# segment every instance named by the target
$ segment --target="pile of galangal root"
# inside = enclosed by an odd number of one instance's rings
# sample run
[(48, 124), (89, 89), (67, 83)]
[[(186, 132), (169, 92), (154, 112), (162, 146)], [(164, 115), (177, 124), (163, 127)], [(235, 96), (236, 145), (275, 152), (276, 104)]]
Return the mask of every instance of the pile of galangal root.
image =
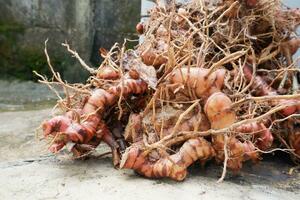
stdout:
[(122, 169), (132, 169), (143, 176), (151, 178), (162, 178), (167, 177), (177, 181), (183, 181), (187, 174), (187, 168), (196, 162), (203, 164), (211, 160), (225, 167), (220, 181), (224, 179), (227, 170), (238, 172), (247, 160), (256, 163), (261, 160), (263, 154), (278, 151), (283, 151), (291, 155), (291, 159), (297, 163), (300, 159), (300, 104), (298, 60), (293, 56), (300, 46), (300, 39), (295, 32), (300, 22), (300, 9), (288, 9), (278, 0), (193, 0), (186, 4), (172, 3), (166, 6), (158, 5), (150, 11), (148, 21), (137, 25), (137, 32), (142, 35), (143, 41), (133, 49), (125, 49), (127, 39), (123, 45), (115, 44), (110, 51), (100, 48), (99, 52), (104, 60), (97, 69), (88, 66), (68, 44), (63, 44), (91, 75), (85, 84), (68, 84), (62, 80), (59, 74), (54, 71), (46, 48), (45, 52), (53, 77), (49, 80), (44, 76), (37, 74), (50, 88), (58, 84), (64, 88), (65, 97), (60, 97), (55, 108), (60, 110), (60, 114), (42, 123), (44, 137), (50, 139), (49, 151), (56, 153), (68, 146), (75, 158), (82, 158), (90, 155), (102, 141), (111, 147), (112, 160), (114, 167)]

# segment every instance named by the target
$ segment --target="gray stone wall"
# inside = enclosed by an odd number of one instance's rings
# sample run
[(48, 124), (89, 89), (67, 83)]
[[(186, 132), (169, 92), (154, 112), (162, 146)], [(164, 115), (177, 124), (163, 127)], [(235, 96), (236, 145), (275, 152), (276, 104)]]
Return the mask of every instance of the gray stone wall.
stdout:
[(44, 41), (49, 37), (49, 53), (57, 69), (61, 71), (63, 75), (67, 80), (72, 81), (84, 80), (84, 74), (77, 63), (60, 45), (63, 41), (68, 41), (80, 54), (87, 62), (93, 61), (91, 65), (97, 66), (99, 64), (98, 47), (104, 47), (108, 48), (115, 42), (122, 42), (124, 37), (136, 37), (134, 34), (135, 24), (140, 20), (140, 0), (0, 0), (0, 77), (5, 78), (9, 77), (28, 78), (32, 78), (29, 76), (21, 76), (30, 73), (35, 69), (47, 73), (45, 60), (43, 54)]
[(138, 35), (135, 33), (135, 29), (136, 25), (140, 20), (141, 1), (139, 0), (96, 0), (95, 5), (95, 22), (94, 20), (95, 28), (95, 37), (93, 50), (92, 61), (95, 62), (99, 62), (98, 50), (100, 46), (108, 49), (117, 41), (123, 44), (124, 38), (138, 39)]

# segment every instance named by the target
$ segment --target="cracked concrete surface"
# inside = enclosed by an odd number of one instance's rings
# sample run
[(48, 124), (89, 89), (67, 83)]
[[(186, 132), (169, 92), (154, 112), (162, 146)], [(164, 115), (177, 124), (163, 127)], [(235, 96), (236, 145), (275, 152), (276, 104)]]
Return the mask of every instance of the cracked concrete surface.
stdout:
[[(276, 162), (271, 158), (267, 158), (257, 165), (248, 164), (239, 175), (228, 174), (227, 179), (222, 184), (217, 184), (216, 182), (222, 170), (221, 166), (217, 166), (213, 163), (209, 164), (204, 170), (197, 166), (192, 167), (190, 174), (185, 181), (179, 183), (168, 180), (152, 180), (146, 179), (135, 174), (131, 171), (123, 170), (117, 170), (113, 168), (109, 157), (98, 159), (95, 158), (84, 161), (74, 161), (63, 156), (56, 157), (47, 153), (45, 141), (40, 141), (36, 139), (34, 129), (38, 127), (41, 121), (48, 117), (50, 109), (42, 110), (15, 112), (6, 112), (0, 113), (0, 195), (1, 199), (122, 199), (203, 199), (300, 199), (300, 176), (297, 171), (291, 176), (287, 174), (288, 170), (293, 166), (281, 160)], [(100, 147), (98, 151), (105, 151), (105, 147)]]

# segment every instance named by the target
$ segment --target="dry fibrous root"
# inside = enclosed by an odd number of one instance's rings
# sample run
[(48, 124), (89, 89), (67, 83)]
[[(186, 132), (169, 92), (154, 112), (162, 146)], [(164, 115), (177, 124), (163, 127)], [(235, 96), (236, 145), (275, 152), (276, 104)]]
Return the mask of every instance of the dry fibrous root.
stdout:
[(114, 153), (117, 150), (118, 146), (114, 140), (110, 132), (102, 120), (102, 113), (110, 106), (111, 106), (117, 102), (118, 98), (124, 97), (124, 98), (131, 94), (142, 94), (146, 91), (148, 86), (144, 81), (140, 80), (136, 80), (129, 78), (124, 80), (116, 86), (112, 87), (107, 90), (102, 89), (98, 89), (94, 90), (81, 110), (74, 111), (79, 117), (78, 122), (76, 119), (72, 119), (72, 111), (67, 112), (65, 115), (55, 117), (43, 123), (43, 131), (45, 136), (51, 135), (55, 137), (50, 147), (50, 151), (55, 152), (59, 151), (67, 142), (72, 142), (80, 144), (85, 144), (89, 143), (93, 139), (102, 140), (108, 144), (112, 149)]
[[(44, 137), (49, 137), (53, 138), (50, 145), (49, 150), (54, 153), (58, 153), (67, 143), (73, 143), (71, 150), (75, 156), (80, 158), (94, 149), (103, 141), (112, 148), (113, 162), (116, 167), (119, 163), (120, 157), (120, 151), (126, 147), (123, 146), (120, 150), (120, 145), (117, 139), (120, 139), (109, 128), (108, 121), (116, 117), (113, 109), (116, 105), (120, 106), (120, 111), (126, 115), (128, 111), (122, 109), (124, 102), (133, 99), (139, 101), (139, 97), (148, 91), (148, 83), (156, 81), (156, 77), (148, 80), (142, 78), (152, 69), (148, 67), (143, 71), (144, 64), (140, 61), (131, 62), (132, 66), (127, 64), (127, 58), (124, 52), (124, 57), (116, 61), (112, 58), (108, 58), (112, 62), (117, 62), (122, 63), (122, 68), (114, 68), (108, 65), (103, 65), (98, 68), (90, 78), (89, 83), (86, 88), (86, 94), (81, 92), (79, 87), (68, 85), (60, 80), (57, 80), (59, 84), (67, 85), (70, 91), (66, 92), (67, 97), (58, 104), (64, 110), (64, 114), (56, 116), (49, 120), (46, 120), (42, 125)], [(57, 82), (46, 82), (49, 86)], [(59, 79), (56, 72), (54, 78)], [(78, 94), (81, 98), (75, 98)], [(49, 64), (52, 70), (51, 62)]]
[[(187, 140), (181, 145), (176, 144), (167, 149), (160, 149), (147, 153), (147, 146), (159, 141), (163, 138), (179, 131), (186, 131), (199, 130), (203, 131), (209, 129), (206, 116), (197, 107), (189, 112), (191, 113), (185, 113), (184, 109), (179, 109), (172, 105), (164, 105), (166, 106), (156, 108), (156, 113), (154, 117), (152, 113), (145, 114), (145, 113), (131, 115), (125, 131), (125, 139), (132, 144), (122, 156), (121, 168), (133, 169), (141, 175), (151, 178), (160, 178), (167, 177), (179, 181), (183, 180), (186, 176), (188, 167), (198, 160), (203, 164), (215, 156), (215, 152), (210, 143), (204, 137), (199, 137)], [(182, 116), (180, 122), (178, 122), (178, 116)]]
[(126, 50), (124, 46), (114, 45), (110, 51), (100, 48), (100, 54), (104, 60), (98, 69), (91, 68), (66, 44), (67, 49), (91, 74), (86, 84), (65, 84), (49, 64), (55, 77), (49, 81), (40, 75), (42, 82), (47, 83), (52, 89), (52, 84), (60, 84), (66, 92), (66, 98), (60, 98), (58, 106), (64, 110), (62, 114), (43, 123), (44, 135), (53, 138), (50, 148), (52, 152), (57, 152), (70, 142), (74, 144), (72, 150), (75, 155), (80, 157), (98, 146), (102, 140), (112, 148), (114, 164), (127, 169), (131, 169), (148, 178), (162, 178), (166, 177), (179, 181), (183, 180), (187, 175), (189, 166), (198, 161), (203, 165), (211, 159), (224, 166), (220, 181), (225, 178), (227, 168), (237, 173), (246, 161), (250, 160), (255, 163), (262, 159), (264, 154), (280, 150), (289, 153), (295, 162), (300, 161), (299, 113), (300, 109), (299, 76), (298, 60), (294, 55), (300, 47), (300, 39), (295, 32), (300, 23), (300, 9), (290, 9), (284, 6), (280, 0), (192, 0), (188, 3), (180, 4), (174, 1), (166, 5), (159, 4), (149, 12), (149, 19), (135, 27), (142, 38), (140, 42), (133, 50)]

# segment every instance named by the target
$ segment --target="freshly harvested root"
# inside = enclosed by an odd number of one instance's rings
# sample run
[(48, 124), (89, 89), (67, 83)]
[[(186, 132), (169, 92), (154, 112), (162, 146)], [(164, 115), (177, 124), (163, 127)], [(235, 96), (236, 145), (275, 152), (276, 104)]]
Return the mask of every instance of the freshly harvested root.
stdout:
[(236, 120), (236, 116), (235, 112), (231, 109), (232, 102), (230, 98), (228, 96), (221, 92), (217, 92), (210, 96), (207, 100), (205, 105), (204, 110), (211, 124), (211, 128), (215, 129), (219, 129), (227, 127), (234, 123)]
[[(69, 113), (64, 116), (58, 116), (51, 119), (43, 123), (43, 128), (44, 136), (46, 137), (50, 135), (54, 136), (54, 140), (51, 145), (49, 149), (53, 152), (57, 152), (65, 146), (67, 142), (72, 142), (82, 144), (87, 144), (96, 134), (98, 132), (108, 133), (108, 129), (101, 125), (100, 127), (106, 130), (98, 129), (101, 121), (101, 113), (110, 106), (117, 102), (118, 98), (122, 95), (122, 97), (126, 97), (131, 94), (142, 94), (147, 91), (148, 86), (143, 80), (126, 79), (116, 86), (112, 87), (107, 90), (102, 89), (98, 89), (94, 91), (80, 112), (79, 115), (85, 118), (82, 122), (79, 123), (68, 117)], [(113, 148), (115, 148), (114, 142), (107, 143)], [(110, 136), (109, 140), (113, 140)], [(106, 138), (107, 133), (103, 138)]]
[(68, 143), (73, 143), (72, 151), (76, 157), (82, 157), (88, 154), (103, 141), (111, 147), (113, 154), (113, 162), (115, 166), (119, 165), (121, 153), (125, 151), (122, 157), (121, 168), (133, 169), (142, 175), (151, 178), (160, 178), (167, 177), (181, 182), (186, 176), (188, 167), (198, 159), (203, 163), (212, 158), (225, 166), (220, 180), (224, 179), (227, 168), (237, 172), (241, 169), (245, 161), (250, 160), (257, 162), (263, 158), (263, 154), (281, 150), (284, 145), (295, 160), (300, 160), (299, 114), (300, 110), (299, 80), (299, 69), (293, 56), (300, 46), (300, 39), (295, 32), (300, 23), (300, 9), (285, 9), (278, 0), (225, 0), (207, 1), (192, 0), (188, 3), (178, 4), (174, 2), (167, 5), (159, 4), (149, 12), (149, 20), (137, 25), (136, 30), (142, 37), (141, 41), (133, 50), (126, 50), (126, 45), (114, 45), (110, 51), (100, 48), (100, 55), (105, 60), (97, 69), (87, 66), (76, 52), (67, 48), (91, 74), (86, 84), (66, 84), (52, 68), (48, 54), (45, 52), (53, 77), (49, 83), (45, 77), (38, 75), (52, 90), (52, 84), (60, 84), (67, 94), (64, 99), (56, 92), (59, 98), (58, 106), (64, 113), (43, 123), (44, 136), (54, 138), (49, 149), (56, 153)]
[(94, 115), (95, 116), (89, 116), (88, 120), (80, 124), (72, 121), (72, 119), (70, 119), (64, 116), (61, 116), (55, 117), (43, 123), (43, 129), (44, 135), (46, 138), (49, 134), (50, 135), (54, 136), (54, 140), (50, 147), (49, 148), (50, 151), (54, 153), (58, 152), (61, 148), (63, 148), (68, 141), (71, 141), (75, 143), (86, 143), (90, 141), (94, 136), (96, 132), (98, 125), (100, 122), (100, 118)]
[[(156, 108), (157, 114), (153, 115), (149, 113), (145, 115), (144, 113), (131, 115), (125, 131), (125, 138), (127, 142), (132, 143), (130, 147), (126, 151), (122, 158), (122, 162), (121, 166), (124, 168), (132, 169), (145, 176), (151, 178), (159, 178), (168, 177), (179, 181), (184, 179), (187, 173), (187, 168), (194, 162), (200, 159), (201, 163), (204, 164), (208, 159), (214, 157), (214, 151), (209, 142), (201, 137), (189, 140), (184, 143), (178, 151), (176, 146), (174, 150), (170, 150), (174, 155), (169, 155), (166, 151), (161, 155), (155, 151), (148, 154), (143, 143), (145, 140), (150, 144), (158, 141), (170, 135), (184, 131), (202, 131), (210, 129), (209, 123), (204, 114), (197, 109), (192, 110), (188, 113), (184, 112), (181, 109), (175, 108), (169, 105), (165, 105), (161, 108)], [(181, 115), (180, 119), (177, 118)]]
[[(300, 39), (298, 38), (294, 38), (292, 39), (291, 39), (281, 44), (281, 51), (286, 54), (288, 52), (286, 52), (287, 50), (290, 55), (294, 55), (297, 52), (300, 47)], [(300, 23), (300, 18), (299, 21)]]
[(248, 135), (253, 134), (255, 138), (254, 137), (255, 145), (261, 150), (267, 150), (272, 146), (274, 139), (273, 135), (272, 134), (268, 128), (261, 122), (260, 123), (256, 122), (255, 123), (251, 123), (243, 125), (235, 129), (237, 130), (234, 130), (240, 133), (247, 133)]
[(83, 113), (91, 113), (96, 112), (101, 113), (106, 107), (111, 106), (116, 103), (118, 99), (121, 96), (125, 98), (129, 95), (132, 94), (142, 94), (146, 92), (148, 88), (148, 84), (141, 80), (129, 79), (125, 79), (127, 80), (124, 80), (116, 86), (112, 87), (107, 90), (101, 89), (96, 89), (92, 94), (83, 108)]
[[(72, 121), (72, 120), (64, 116), (57, 116), (48, 121), (43, 123), (43, 127), (45, 138), (49, 135), (55, 136), (49, 149), (50, 151), (54, 153), (58, 152), (61, 149), (69, 142), (76, 143), (71, 150), (76, 158), (80, 158), (87, 154), (98, 146), (102, 140), (112, 148), (114, 166), (117, 166), (120, 160), (118, 152), (118, 144), (114, 140), (109, 130), (105, 124), (101, 120), (100, 123), (95, 115), (88, 123), (84, 122), (80, 124)], [(94, 124), (98, 124), (97, 126)]]
[(245, 0), (245, 3), (247, 7), (252, 8), (256, 7), (258, 3), (258, 0)]
[(153, 67), (158, 68), (162, 65), (167, 63), (168, 62), (168, 58), (162, 54), (167, 49), (166, 45), (168, 45), (162, 41), (159, 42), (161, 43), (158, 43), (161, 52), (157, 52), (152, 48), (151, 47), (141, 53), (141, 58), (144, 64), (148, 65), (149, 66), (155, 66)]
[(197, 108), (191, 109), (190, 112), (186, 113), (183, 108), (179, 109), (170, 105), (163, 105), (162, 108), (160, 107), (155, 108), (156, 112), (155, 114), (151, 113), (147, 113), (133, 114), (129, 117), (128, 123), (125, 130), (124, 136), (126, 141), (130, 143), (130, 144), (142, 141), (143, 139), (147, 139), (147, 143), (151, 144), (160, 140), (166, 137), (175, 133), (186, 131), (206, 131), (210, 129), (210, 124), (207, 118), (203, 112)]
[(108, 145), (111, 148), (112, 154), (113, 165), (116, 167), (118, 166), (120, 162), (119, 147), (112, 134), (106, 125), (102, 122), (102, 124), (101, 122), (97, 128), (97, 130), (96, 135), (88, 142), (82, 144), (76, 143), (72, 149), (71, 150), (76, 158), (81, 158), (86, 156), (87, 155), (97, 147), (101, 142), (102, 141)]
[[(249, 82), (252, 80), (252, 84), (251, 87), (255, 93), (256, 96), (273, 96), (278, 95), (275, 89), (271, 88), (260, 76), (255, 76), (253, 77), (251, 68), (247, 63), (243, 68), (243, 70), (245, 77)], [(270, 101), (271, 106), (272, 105), (291, 105), (280, 111), (280, 113), (284, 115), (285, 116), (289, 116), (295, 113), (300, 110), (300, 103), (299, 99), (295, 99), (289, 100), (281, 99), (279, 100), (274, 100)]]
[(122, 157), (120, 168), (131, 169), (146, 177), (151, 178), (163, 178), (167, 177), (177, 181), (181, 181), (184, 180), (187, 174), (187, 168), (193, 163), (198, 160), (204, 162), (210, 159), (215, 155), (214, 150), (211, 146), (209, 142), (202, 138), (194, 138), (196, 139), (191, 139), (185, 142), (177, 153), (172, 155), (168, 155), (155, 161), (151, 161), (151, 159), (141, 148), (134, 146), (134, 145), (126, 150)]
[(224, 80), (224, 78), (226, 71), (222, 69), (217, 70), (209, 75), (210, 71), (210, 70), (202, 68), (181, 68), (174, 70), (170, 76), (170, 81), (171, 83), (180, 84), (186, 86), (188, 90), (189, 89), (193, 90), (198, 98), (204, 97), (208, 97), (212, 94), (216, 92), (219, 92), (223, 86)]
[(104, 66), (102, 69), (101, 67), (97, 73), (96, 77), (99, 79), (112, 80), (116, 80), (120, 78), (120, 73), (111, 67), (107, 66)]
[[(220, 129), (228, 127), (233, 124), (236, 120), (236, 116), (235, 112), (231, 108), (232, 102), (228, 96), (221, 92), (217, 92), (212, 95), (207, 99), (204, 110), (210, 122), (213, 129)], [(242, 167), (242, 162), (247, 161), (245, 160), (251, 159), (256, 162), (258, 156), (255, 152), (255, 148), (253, 144), (249, 140), (243, 143), (238, 140), (235, 136), (231, 136), (229, 139), (226, 149), (229, 153), (228, 154), (229, 159), (227, 164), (228, 168), (234, 171), (239, 171)], [(223, 162), (225, 159), (224, 147), (225, 143), (225, 135), (219, 135), (215, 136), (212, 136), (212, 141), (213, 147), (217, 153), (215, 158), (218, 163)], [(241, 126), (240, 129), (245, 130)]]
[(139, 34), (143, 34), (145, 30), (144, 31), (144, 27), (143, 22), (142, 24), (141, 22), (137, 24), (136, 27), (136, 32)]
[(125, 140), (130, 143), (134, 143), (138, 142), (142, 140), (142, 131), (143, 133), (142, 116), (139, 114), (131, 114), (129, 117), (128, 123), (125, 130), (124, 135)]
[[(209, 122), (205, 114), (199, 111), (197, 114), (195, 114), (191, 113), (191, 115), (187, 115), (185, 119), (183, 119), (181, 123), (176, 127), (176, 124), (175, 126), (171, 125), (168, 127), (164, 128), (162, 133), (160, 136), (161, 139), (173, 133), (185, 131), (206, 131), (210, 129), (211, 127)], [(159, 125), (155, 127), (158, 133), (158, 130), (161, 130), (162, 127), (159, 123)]]
[(286, 142), (290, 147), (290, 148), (294, 149), (294, 157), (292, 157), (297, 163), (297, 158), (300, 159), (300, 129), (298, 119), (291, 118), (287, 121), (286, 122), (286, 129), (288, 130), (287, 133), (288, 133), (286, 137), (287, 137), (287, 142)]
[(260, 76), (253, 76), (253, 73), (250, 65), (249, 64), (245, 64), (244, 69), (243, 67), (243, 72), (246, 79), (249, 83), (252, 79), (252, 83), (251, 87), (254, 92), (255, 96), (270, 96), (275, 95), (277, 94), (275, 90), (271, 88), (270, 87)]
[[(226, 151), (228, 152), (228, 156), (227, 167), (233, 171), (238, 172), (242, 167), (243, 162), (248, 160), (250, 159), (254, 162), (258, 161), (259, 157), (258, 153), (255, 152), (255, 147), (252, 142), (248, 141), (243, 142), (239, 141), (236, 137), (233, 136), (228, 139), (226, 147)], [(212, 145), (216, 153), (216, 154), (215, 158), (218, 163), (220, 163), (224, 162), (225, 158), (225, 154), (224, 150), (225, 140), (223, 135), (219, 135), (217, 136), (213, 136), (212, 141)]]

